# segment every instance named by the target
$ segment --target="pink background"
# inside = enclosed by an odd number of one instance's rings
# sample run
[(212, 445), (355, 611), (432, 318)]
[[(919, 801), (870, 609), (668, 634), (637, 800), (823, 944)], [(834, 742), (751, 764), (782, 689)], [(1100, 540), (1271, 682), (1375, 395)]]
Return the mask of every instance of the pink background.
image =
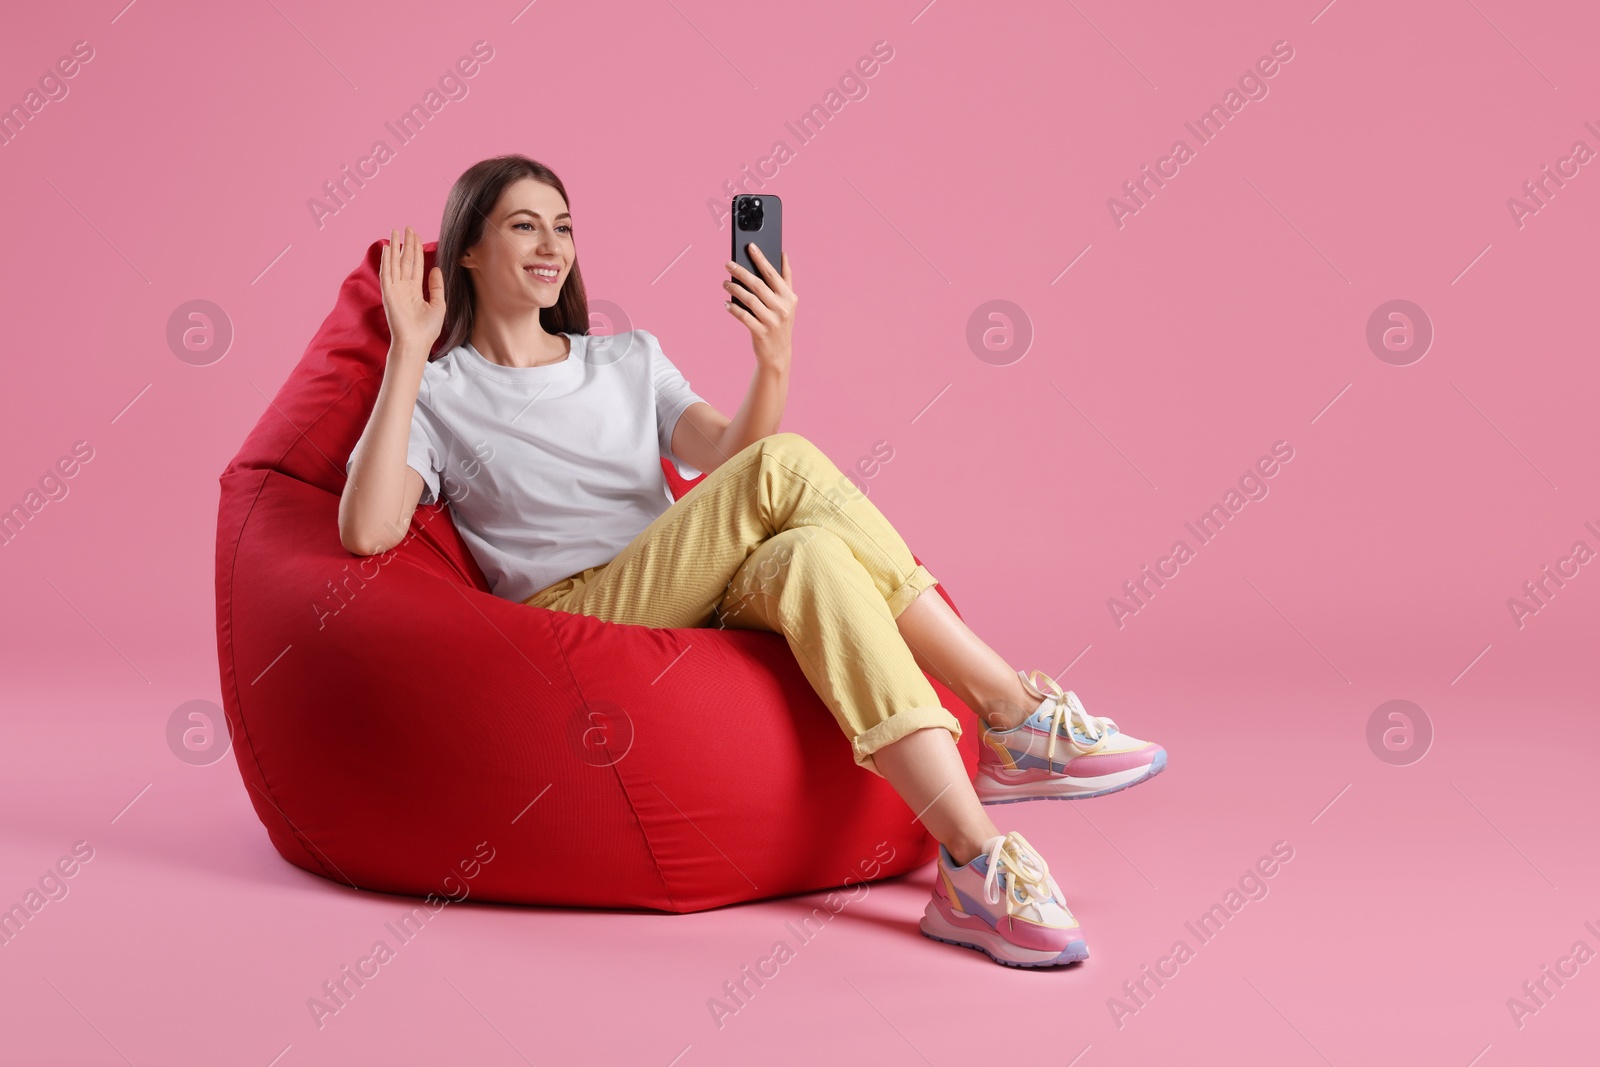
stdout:
[[(95, 56), (0, 154), (6, 247), (0, 289), (12, 350), (0, 424), (0, 507), (19, 502), (58, 458), (86, 439), (95, 455), (0, 554), (4, 743), (0, 748), (0, 904), (9, 906), (80, 839), (95, 856), (0, 954), (0, 1060), (17, 1064), (670, 1063), (961, 1062), (993, 1054), (1039, 1063), (1558, 1063), (1592, 1055), (1600, 963), (1589, 963), (1519, 1029), (1505, 1002), (1600, 927), (1595, 707), (1600, 565), (1590, 563), (1519, 629), (1506, 601), (1600, 525), (1592, 282), (1600, 181), (1591, 162), (1519, 229), (1506, 202), (1580, 140), (1600, 151), (1595, 12), (1581, 3), (1112, 5), (823, 3), (786, 10), (716, 2), (323, 6), (299, 0), (240, 6), (113, 2), (19, 9), (0, 38), (0, 103), (15, 102), (81, 39)], [(1017, 666), (1055, 673), (1094, 710), (1168, 746), (1171, 769), (1151, 785), (1095, 803), (996, 809), (1045, 853), (1088, 933), (1092, 959), (1056, 973), (1012, 972), (916, 935), (932, 869), (872, 888), (719, 1030), (705, 1003), (822, 898), (786, 899), (689, 916), (597, 914), (462, 904), (448, 909), (319, 1031), (304, 1003), (414, 901), (339, 888), (282, 862), (251, 811), (232, 760), (190, 767), (167, 749), (166, 719), (185, 700), (219, 700), (212, 589), (218, 475), (304, 348), (368, 243), (409, 222), (433, 241), (449, 184), (477, 158), (523, 151), (567, 182), (589, 290), (654, 332), (697, 390), (731, 414), (753, 366), (746, 332), (720, 308), (728, 236), (705, 205), (781, 138), (795, 153), (763, 190), (783, 197), (800, 305), (787, 420), (846, 468), (885, 440), (895, 455), (866, 486), (982, 634)], [(1119, 630), (1106, 604), (1279, 439), (1296, 450), (1269, 488)], [(1296, 852), (1257, 900), (1119, 1028), (1106, 1002), (1157, 959), (1277, 840)], [(305, 202), (372, 145), (478, 39), (495, 57), (320, 230)], [(1160, 156), (1278, 40), (1295, 57), (1121, 229), (1106, 202)], [(167, 317), (192, 298), (219, 303), (236, 333), (223, 359), (194, 367), (167, 348)], [(1394, 367), (1366, 346), (1368, 316), (1394, 298), (1421, 305), (1436, 335), (1421, 361)], [(1368, 748), (1367, 718), (1393, 698), (1419, 704), (1436, 734), (1423, 760), (1393, 767)], [(973, 310), (995, 298), (1021, 306), (1035, 334), (1027, 354), (1003, 367), (978, 359), (965, 340)], [(881, 39), (894, 54), (810, 144), (786, 129)]]

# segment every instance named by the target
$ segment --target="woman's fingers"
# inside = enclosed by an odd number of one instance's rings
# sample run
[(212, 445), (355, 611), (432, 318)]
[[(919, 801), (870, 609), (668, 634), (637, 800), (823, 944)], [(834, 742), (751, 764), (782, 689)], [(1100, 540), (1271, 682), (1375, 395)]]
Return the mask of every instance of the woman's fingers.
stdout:
[(761, 297), (735, 282), (729, 282), (726, 287), (731, 297), (740, 299), (750, 309), (750, 313), (763, 324), (775, 326), (777, 317), (775, 312)]
[(405, 243), (402, 229), (393, 229), (389, 251), (389, 284), (393, 287), (397, 287), (404, 274), (404, 261)]
[[(752, 291), (762, 294), (764, 299), (777, 296), (764, 280), (731, 259), (726, 265), (737, 281), (742, 283)], [(758, 247), (751, 243), (749, 249), (753, 261), (760, 265), (764, 264), (770, 269), (770, 264), (762, 257)]]
[(379, 272), (380, 282), (386, 286), (402, 288), (407, 291), (421, 286), (425, 256), (422, 250), (420, 238), (411, 226), (406, 226), (403, 231), (391, 229), (390, 241), (381, 250)]
[(424, 290), (423, 268), (425, 260), (419, 236), (412, 227), (407, 226), (402, 230), (391, 228), (390, 241), (381, 248), (378, 274), (381, 287), (389, 300), (405, 299), (417, 294), (420, 289), (423, 302), (433, 304), (441, 302), (443, 298), (442, 270), (436, 265), (429, 274)]
[(749, 242), (748, 252), (752, 260), (760, 272), (763, 280), (774, 281), (776, 272), (757, 243)]
[(765, 255), (758, 246), (753, 245), (751, 249), (753, 260), (761, 269), (772, 290), (782, 296), (792, 296), (791, 280), (787, 253), (782, 253), (783, 270), (781, 274)]
[(733, 268), (737, 273), (737, 280), (730, 278), (723, 283), (725, 289), (736, 295), (750, 295), (754, 300), (746, 300), (753, 310), (759, 310), (769, 306), (777, 307), (781, 300), (771, 289), (744, 269), (735, 264)]
[(737, 303), (730, 300), (725, 305), (731, 314), (743, 322), (753, 330), (762, 324), (752, 317), (749, 313)]

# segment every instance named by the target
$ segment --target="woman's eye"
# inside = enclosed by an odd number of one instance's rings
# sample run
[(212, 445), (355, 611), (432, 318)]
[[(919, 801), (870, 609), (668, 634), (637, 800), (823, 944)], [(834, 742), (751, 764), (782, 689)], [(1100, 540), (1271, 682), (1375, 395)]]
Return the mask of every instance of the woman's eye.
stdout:
[(571, 224), (563, 224), (557, 227), (557, 228), (570, 234), (572, 230)]

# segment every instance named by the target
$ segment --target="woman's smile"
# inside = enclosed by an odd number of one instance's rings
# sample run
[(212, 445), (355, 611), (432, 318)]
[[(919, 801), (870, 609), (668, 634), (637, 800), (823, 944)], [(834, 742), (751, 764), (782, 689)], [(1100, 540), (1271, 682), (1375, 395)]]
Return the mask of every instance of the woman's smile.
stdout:
[(541, 263), (524, 265), (522, 270), (537, 282), (548, 284), (558, 284), (561, 272), (558, 265)]

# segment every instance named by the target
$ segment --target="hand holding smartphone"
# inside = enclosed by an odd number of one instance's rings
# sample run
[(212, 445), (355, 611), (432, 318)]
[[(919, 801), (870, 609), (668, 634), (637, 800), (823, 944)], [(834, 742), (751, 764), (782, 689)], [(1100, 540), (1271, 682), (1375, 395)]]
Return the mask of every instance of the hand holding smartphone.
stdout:
[[(759, 266), (751, 259), (747, 246), (751, 242), (755, 243), (775, 271), (782, 270), (782, 204), (778, 197), (768, 194), (735, 196), (732, 203), (733, 229), (731, 258), (758, 278), (765, 277)], [(744, 302), (734, 297), (732, 302), (748, 311)]]
[(750, 330), (754, 354), (761, 368), (786, 372), (792, 355), (792, 328), (798, 297), (793, 287), (793, 271), (781, 248), (782, 205), (778, 197), (763, 194), (736, 196), (733, 202), (733, 245), (731, 259), (724, 265), (732, 276), (723, 283), (729, 297), (724, 308)]

